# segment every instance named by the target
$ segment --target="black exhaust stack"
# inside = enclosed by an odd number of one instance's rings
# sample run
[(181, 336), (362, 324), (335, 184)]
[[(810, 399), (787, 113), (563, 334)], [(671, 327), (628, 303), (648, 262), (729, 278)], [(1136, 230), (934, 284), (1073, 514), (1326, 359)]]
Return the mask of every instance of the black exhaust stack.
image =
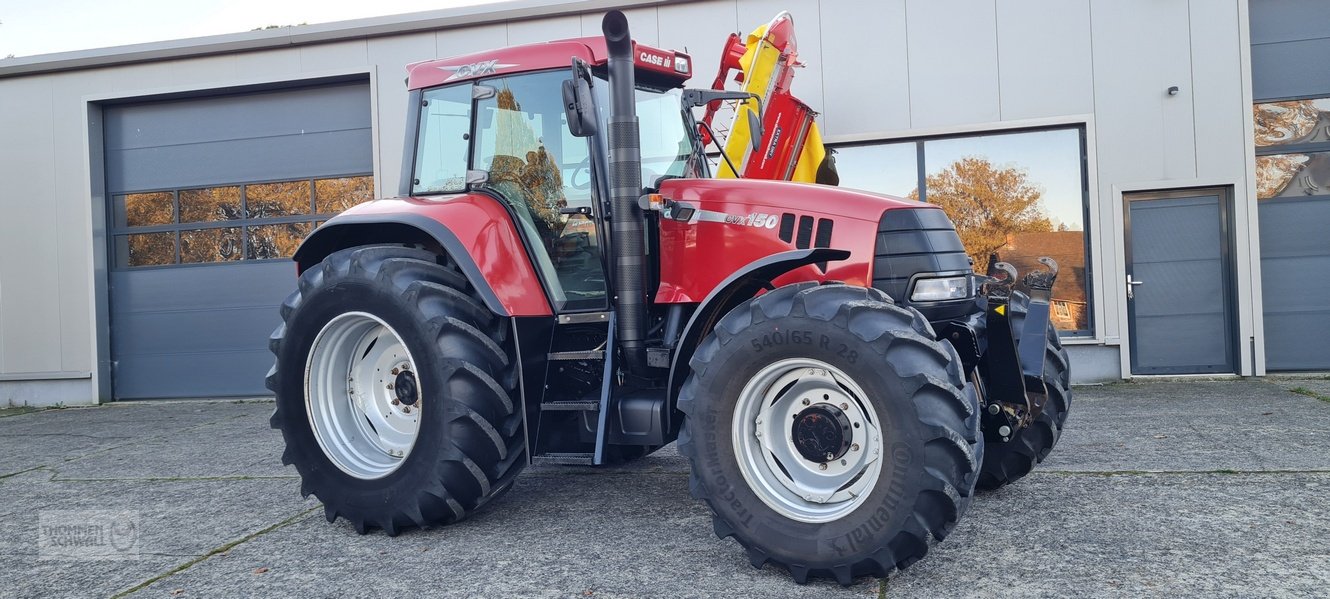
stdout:
[(604, 17), (602, 27), (607, 45), (610, 94), (610, 108), (608, 138), (613, 270), (617, 308), (616, 331), (622, 350), (622, 357), (629, 373), (642, 373), (646, 368), (644, 337), (646, 323), (644, 275), (645, 248), (644, 231), (645, 220), (638, 205), (638, 199), (642, 192), (639, 128), (635, 107), (635, 70), (633, 58), (633, 46), (626, 17), (621, 11), (610, 11)]

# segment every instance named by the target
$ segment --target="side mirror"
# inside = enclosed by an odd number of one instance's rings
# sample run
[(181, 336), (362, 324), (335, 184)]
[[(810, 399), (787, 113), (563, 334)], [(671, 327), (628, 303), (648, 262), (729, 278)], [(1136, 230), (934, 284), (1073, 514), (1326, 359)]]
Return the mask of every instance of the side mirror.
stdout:
[(562, 82), (562, 93), (566, 119), (571, 134), (576, 137), (588, 137), (597, 133), (597, 123), (592, 107), (594, 106), (589, 82), (579, 76)]
[(764, 134), (761, 121), (757, 114), (756, 110), (750, 109), (746, 111), (748, 121), (752, 150), (756, 153), (761, 152), (762, 143)]

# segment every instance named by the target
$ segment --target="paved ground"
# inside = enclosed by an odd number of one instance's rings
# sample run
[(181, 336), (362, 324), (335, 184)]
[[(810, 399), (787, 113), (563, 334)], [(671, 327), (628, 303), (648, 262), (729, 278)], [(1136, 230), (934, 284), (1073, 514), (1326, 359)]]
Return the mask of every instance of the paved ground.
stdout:
[[(343, 521), (329, 525), (317, 503), (300, 499), (294, 471), (279, 466), (280, 438), (266, 427), (270, 403), (155, 403), (23, 413), (0, 411), (0, 596), (107, 596), (125, 594), (141, 597), (450, 595), (454, 596), (851, 597), (1022, 596), (1327, 596), (1330, 588), (1330, 379), (1261, 381), (1163, 382), (1077, 388), (1068, 431), (1050, 460), (1018, 485), (982, 496), (951, 537), (913, 567), (884, 581), (865, 579), (846, 589), (826, 582), (797, 587), (782, 571), (751, 569), (736, 543), (714, 538), (706, 509), (686, 494), (686, 465), (670, 448), (629, 467), (606, 470), (532, 468), (522, 475), (513, 492), (485, 512), (456, 526), (388, 538), (380, 534), (360, 537)], [(42, 510), (128, 510), (139, 515), (138, 558), (130, 561), (78, 561), (38, 559), (38, 521)]]

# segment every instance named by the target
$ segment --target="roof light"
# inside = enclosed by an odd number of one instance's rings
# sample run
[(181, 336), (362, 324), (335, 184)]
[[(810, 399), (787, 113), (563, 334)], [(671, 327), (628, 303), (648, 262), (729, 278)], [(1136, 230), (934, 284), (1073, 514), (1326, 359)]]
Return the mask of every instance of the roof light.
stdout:
[(690, 66), (688, 57), (681, 55), (676, 55), (674, 63), (674, 70), (679, 73), (688, 75)]

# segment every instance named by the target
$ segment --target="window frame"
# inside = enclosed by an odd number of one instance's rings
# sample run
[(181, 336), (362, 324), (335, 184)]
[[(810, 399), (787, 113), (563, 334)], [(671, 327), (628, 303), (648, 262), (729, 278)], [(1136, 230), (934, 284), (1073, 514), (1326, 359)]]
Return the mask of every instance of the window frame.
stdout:
[[(338, 213), (317, 213), (316, 181), (366, 177), (373, 181), (373, 172), (354, 173), (305, 177), (218, 183), (209, 185), (195, 185), (167, 188), (121, 191), (107, 194), (110, 217), (107, 235), (111, 248), (108, 265), (112, 271), (138, 271), (156, 269), (284, 262), (290, 261), (291, 257), (252, 259), (246, 258), (250, 250), (249, 228), (258, 226), (309, 223), (312, 230)], [(308, 213), (276, 217), (243, 218), (228, 220), (181, 222), (181, 191), (227, 187), (239, 187), (240, 211), (245, 216), (249, 215), (248, 194), (249, 185), (302, 182), (309, 186)], [(233, 260), (201, 262), (182, 262), (181, 233), (190, 230), (239, 228), (241, 241), (240, 258)], [(136, 226), (120, 223), (120, 217), (125, 211), (125, 198), (136, 194), (169, 193), (172, 197), (172, 224)], [(171, 232), (174, 242), (174, 250), (171, 264), (128, 265), (127, 248), (121, 248), (120, 239), (133, 235)]]
[(1100, 339), (1099, 323), (1095, 316), (1097, 300), (1095, 293), (1095, 256), (1092, 240), (1092, 212), (1091, 205), (1088, 137), (1090, 124), (1082, 120), (1056, 124), (971, 130), (929, 135), (855, 139), (851, 141), (825, 143), (826, 147), (835, 150), (843, 148), (910, 143), (914, 143), (916, 147), (916, 186), (920, 201), (927, 202), (927, 169), (925, 143), (933, 141), (1073, 130), (1078, 132), (1081, 187), (1081, 212), (1083, 229), (1085, 265), (1086, 329), (1059, 330), (1059, 337), (1064, 340), (1090, 341)]

